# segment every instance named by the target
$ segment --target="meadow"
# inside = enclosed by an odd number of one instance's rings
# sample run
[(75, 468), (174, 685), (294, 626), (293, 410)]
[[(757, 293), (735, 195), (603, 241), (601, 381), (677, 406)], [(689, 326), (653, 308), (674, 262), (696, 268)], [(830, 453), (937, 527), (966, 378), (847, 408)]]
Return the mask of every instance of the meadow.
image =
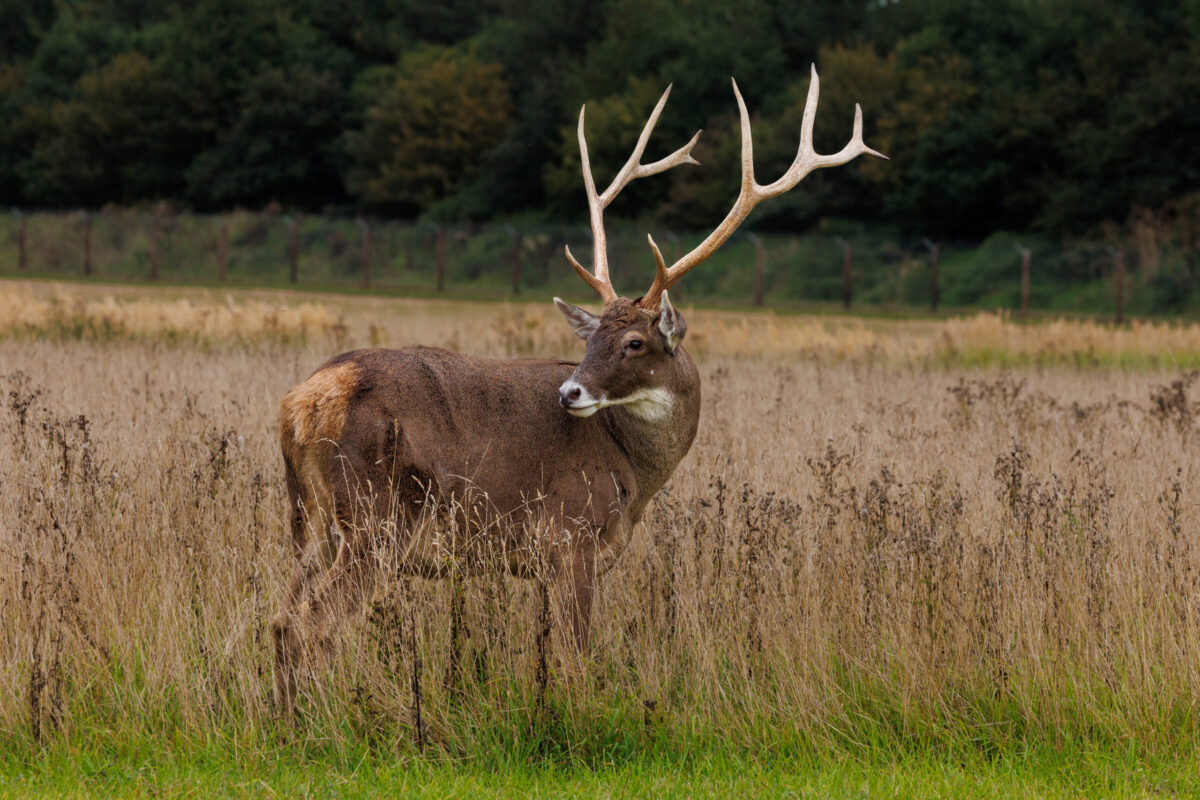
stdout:
[(267, 619), (279, 607), (291, 561), (276, 418), (280, 397), (332, 353), (361, 345), (436, 344), (487, 356), (577, 356), (581, 348), (549, 304), (463, 303), (250, 292), (4, 283), (0, 302), (0, 794), (169, 796), (584, 795), (727, 796), (734, 792), (811, 796), (1188, 796), (1200, 787), (1196, 697), (1200, 695), (1200, 549), (1197, 545), (1200, 325), (1142, 322), (1119, 328), (1082, 320), (1022, 325), (996, 313), (933, 321), (685, 311), (704, 384), (700, 435), (616, 566), (600, 580), (591, 649), (581, 671), (569, 670), (534, 581), (482, 576), (435, 582), (385, 574), (362, 618), (342, 632), (338, 658), (306, 685), (298, 720), (280, 719), (272, 703)]

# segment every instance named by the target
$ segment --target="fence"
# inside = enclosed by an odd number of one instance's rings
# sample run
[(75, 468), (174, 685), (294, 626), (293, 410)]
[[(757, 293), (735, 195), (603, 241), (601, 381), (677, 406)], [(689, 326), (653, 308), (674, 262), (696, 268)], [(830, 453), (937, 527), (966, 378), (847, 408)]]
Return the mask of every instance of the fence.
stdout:
[[(0, 232), (0, 274), (217, 285), (315, 288), (471, 297), (557, 293), (581, 297), (585, 291), (561, 253), (564, 243), (586, 264), (590, 258), (591, 234), (587, 226), (441, 225), (381, 219), (290, 215), (274, 208), (206, 216), (158, 209), (106, 209), (100, 212), (11, 212)], [(676, 295), (717, 304), (785, 306), (801, 303), (841, 304), (845, 308), (872, 306), (1011, 308), (1025, 316), (1031, 309), (1080, 311), (1122, 317), (1127, 313), (1176, 313), (1200, 310), (1200, 260), (1194, 247), (1167, 230), (1147, 245), (1145, 231), (1129, 239), (1063, 244), (999, 234), (975, 245), (908, 239), (844, 225), (842, 230), (812, 235), (740, 233), (677, 288)], [(654, 269), (643, 226), (610, 222), (609, 259), (617, 289), (633, 297), (649, 285)], [(705, 234), (651, 230), (670, 261), (696, 246)]]

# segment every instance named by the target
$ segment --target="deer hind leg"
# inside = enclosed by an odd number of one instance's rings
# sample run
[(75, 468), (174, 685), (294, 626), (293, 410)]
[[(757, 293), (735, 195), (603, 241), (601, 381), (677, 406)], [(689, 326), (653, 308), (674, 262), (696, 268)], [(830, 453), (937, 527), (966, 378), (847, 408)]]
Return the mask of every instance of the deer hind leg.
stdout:
[(298, 621), (300, 616), (299, 612), (318, 579), (332, 568), (336, 552), (328, 539), (323, 539), (303, 554), (293, 572), (284, 606), (271, 622), (271, 627), (275, 664), (275, 699), (278, 706), (286, 712), (290, 712), (294, 707), (297, 684), (297, 673), (303, 660), (304, 641)]
[(318, 573), (310, 582), (311, 590), (297, 595), (298, 601), (292, 609), (281, 613), (274, 624), (277, 662), (276, 687), (277, 697), (285, 710), (294, 707), (297, 676), (301, 668), (326, 662), (333, 653), (337, 638), (347, 618), (361, 607), (363, 599), (371, 590), (375, 574), (367, 530), (341, 522), (338, 526), (342, 534), (334, 559), (328, 569)]
[[(298, 560), (290, 580), (284, 606), (271, 622), (271, 628), (275, 662), (275, 699), (280, 708), (289, 713), (293, 709), (296, 697), (297, 672), (303, 662), (304, 640), (303, 629), (298, 626), (299, 612), (322, 576), (333, 567), (341, 541), (340, 528), (333, 514), (333, 505), (322, 481), (314, 475), (303, 492), (298, 481), (288, 480), (293, 504), (293, 539)], [(291, 478), (291, 461), (286, 465)]]

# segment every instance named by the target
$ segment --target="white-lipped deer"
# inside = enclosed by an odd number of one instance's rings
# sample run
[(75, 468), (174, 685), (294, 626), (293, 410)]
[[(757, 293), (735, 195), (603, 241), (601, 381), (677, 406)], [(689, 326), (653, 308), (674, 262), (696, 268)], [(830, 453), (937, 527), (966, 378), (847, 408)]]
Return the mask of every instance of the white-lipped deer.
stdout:
[[(640, 159), (671, 91), (669, 86), (650, 115), (629, 159), (602, 194), (597, 192), (591, 172), (581, 108), (578, 137), (594, 243), (592, 271), (585, 270), (566, 248), (566, 259), (605, 303), (599, 316), (555, 298), (555, 302), (587, 349), (581, 363), (536, 359), (489, 360), (429, 347), (357, 350), (334, 357), (283, 398), (281, 433), (294, 548), (299, 560), (284, 607), (273, 620), (276, 699), (289, 710), (295, 701), (297, 672), (308, 646), (324, 646), (371, 588), (371, 532), (360, 522), (364, 504), (391, 537), (411, 537), (416, 519), (432, 502), (449, 505), (473, 497), (465, 523), (504, 540), (504, 566), (516, 574), (531, 574), (537, 564), (547, 565), (560, 608), (569, 618), (578, 648), (586, 650), (595, 577), (622, 552), (651, 498), (663, 487), (693, 442), (700, 414), (700, 374), (682, 342), (688, 326), (669, 301), (668, 289), (724, 243), (759, 202), (790, 190), (813, 169), (842, 165), (863, 154), (884, 158), (863, 143), (861, 110), (857, 105), (851, 141), (836, 155), (817, 155), (811, 140), (820, 84), (813, 68), (796, 159), (781, 178), (764, 186), (755, 180), (749, 115), (735, 81), (742, 142), (740, 193), (724, 220), (699, 246), (668, 267), (652, 238), (648, 238), (657, 269), (651, 289), (635, 301), (618, 296), (609, 277), (603, 211), (630, 181), (696, 162), (690, 154), (701, 133), (669, 156), (645, 166)], [(444, 559), (422, 559), (422, 548), (399, 543), (409, 555), (404, 567), (416, 574), (436, 575), (445, 570)], [(534, 538), (528, 511), (531, 497), (539, 503), (538, 525), (550, 534)]]

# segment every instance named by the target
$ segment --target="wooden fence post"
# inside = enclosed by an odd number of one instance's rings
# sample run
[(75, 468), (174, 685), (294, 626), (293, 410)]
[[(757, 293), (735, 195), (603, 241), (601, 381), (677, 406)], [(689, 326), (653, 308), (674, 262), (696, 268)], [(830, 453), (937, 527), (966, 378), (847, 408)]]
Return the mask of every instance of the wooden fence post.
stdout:
[(748, 237), (755, 247), (755, 283), (754, 306), (762, 306), (764, 303), (764, 283), (765, 261), (765, 251), (763, 243), (760, 236), (750, 233)]
[(940, 260), (940, 253), (941, 243), (935, 243), (926, 238), (922, 241), (930, 253), (931, 263), (931, 310), (934, 314), (938, 311), (940, 287), (939, 284)]
[(764, 285), (765, 263), (765, 248), (760, 237), (754, 236), (756, 256), (755, 295), (755, 305), (760, 307), (764, 305)]
[(1110, 251), (1113, 255), (1115, 271), (1114, 277), (1115, 301), (1115, 321), (1117, 325), (1123, 324), (1123, 311), (1126, 271), (1126, 264), (1123, 250), (1110, 246)]
[(86, 210), (82, 212), (84, 219), (84, 236), (83, 259), (83, 274), (86, 276), (92, 276), (92, 228), (93, 222), (92, 215)]
[(843, 246), (843, 309), (849, 311), (852, 301), (852, 247), (849, 241), (844, 238), (839, 236), (836, 240)]
[(149, 244), (149, 279), (156, 282), (159, 278), (158, 265), (158, 218), (157, 213), (152, 213), (150, 217)]
[(512, 292), (515, 296), (520, 294), (521, 251), (522, 247), (522, 237), (520, 233), (510, 225), (506, 225), (505, 230), (512, 238), (511, 266), (512, 270)]
[(363, 289), (370, 288), (371, 282), (370, 262), (371, 254), (371, 248), (370, 227), (366, 220), (360, 216), (357, 219), (361, 234), (361, 255), (362, 277), (362, 285)]
[(289, 251), (290, 281), (293, 285), (298, 283), (298, 227), (297, 220), (291, 216), (287, 216), (283, 218), (289, 227)]
[(446, 249), (445, 244), (445, 228), (439, 224), (435, 229), (436, 233), (435, 240), (437, 271), (437, 292), (445, 292)]
[(228, 261), (227, 249), (228, 239), (228, 222), (226, 218), (222, 217), (219, 224), (218, 241), (218, 278), (219, 282), (224, 283), (227, 277)]
[(1020, 309), (1020, 316), (1023, 320), (1028, 318), (1031, 272), (1031, 250), (1018, 242), (1014, 246), (1021, 257)]
[(13, 208), (12, 213), (18, 220), (19, 224), (18, 237), (18, 271), (25, 272), (27, 265), (26, 240), (26, 217), (18, 209)]

